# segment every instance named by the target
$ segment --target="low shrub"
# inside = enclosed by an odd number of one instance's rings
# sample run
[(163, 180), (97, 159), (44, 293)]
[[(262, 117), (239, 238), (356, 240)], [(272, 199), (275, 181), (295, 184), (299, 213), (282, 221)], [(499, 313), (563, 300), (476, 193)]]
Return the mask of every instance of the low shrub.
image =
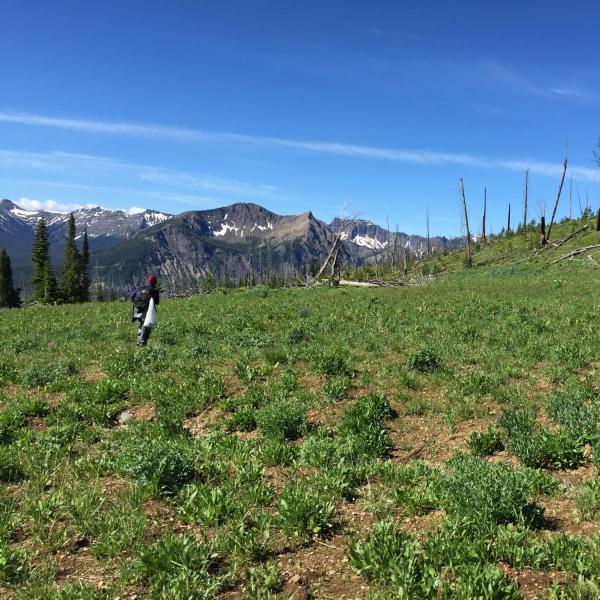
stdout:
[(247, 568), (245, 575), (244, 591), (247, 593), (249, 600), (268, 600), (273, 597), (273, 594), (279, 591), (281, 587), (281, 580), (278, 569), (278, 564), (274, 561), (269, 561), (264, 564)]
[(359, 398), (349, 407), (343, 413), (340, 425), (340, 433), (347, 438), (355, 453), (360, 456), (383, 456), (392, 446), (387, 430), (381, 424), (382, 420), (392, 417), (392, 413), (389, 403), (383, 394), (372, 393)]
[(354, 572), (363, 577), (369, 581), (387, 584), (397, 593), (402, 593), (398, 597), (405, 598), (422, 597), (418, 592), (422, 569), (420, 544), (407, 533), (402, 530), (389, 518), (376, 524), (369, 533), (364, 541), (355, 540), (351, 541), (348, 552), (349, 563)]
[(44, 362), (40, 361), (32, 363), (23, 374), (22, 379), (23, 385), (28, 388), (39, 388), (63, 382), (69, 377), (76, 373), (76, 365), (71, 361), (64, 358), (60, 358), (49, 362)]
[(441, 472), (421, 461), (414, 461), (406, 465), (398, 465), (389, 462), (383, 463), (377, 472), (381, 478), (385, 495), (392, 504), (395, 509), (405, 514), (416, 515), (422, 515), (440, 507), (440, 490)]
[(585, 459), (580, 439), (571, 435), (570, 432), (543, 430), (537, 434), (536, 439), (539, 446), (539, 456), (537, 464), (532, 466), (544, 467), (554, 469), (564, 469), (575, 468), (584, 463)]
[(349, 449), (348, 445), (344, 439), (337, 438), (330, 432), (318, 430), (316, 432), (305, 439), (300, 447), (299, 454), (301, 463), (307, 466), (321, 468), (331, 468), (341, 463), (348, 455)]
[(287, 439), (292, 440), (301, 437), (306, 433), (308, 426), (306, 415), (306, 409), (303, 403), (293, 399), (281, 398), (277, 398), (256, 413), (256, 422), (258, 427), (265, 436), (274, 439)]
[(585, 390), (569, 390), (551, 395), (547, 403), (546, 408), (549, 417), (574, 439), (578, 440), (580, 444), (584, 444), (592, 440), (597, 432), (597, 412), (593, 405), (586, 404), (586, 395)]
[(284, 488), (279, 498), (277, 524), (288, 534), (304, 542), (312, 538), (321, 536), (332, 530), (333, 526), (334, 505), (333, 501), (315, 493), (314, 489), (308, 488), (304, 481), (293, 481)]
[(574, 498), (579, 520), (584, 521), (592, 521), (600, 510), (600, 481), (594, 479), (594, 480), (587, 481), (576, 489)]
[(267, 439), (266, 443), (259, 445), (258, 457), (264, 466), (290, 466), (298, 459), (299, 449), (297, 445), (287, 443), (284, 439), (274, 438), (276, 439)]
[(434, 349), (428, 348), (424, 348), (411, 353), (407, 358), (406, 364), (409, 369), (419, 372), (425, 373), (437, 370), (441, 365), (441, 360), (438, 353)]
[(25, 419), (21, 413), (15, 410), (8, 410), (0, 413), (0, 444), (4, 445), (12, 443), (16, 438), (25, 423)]
[(233, 415), (226, 420), (226, 428), (230, 431), (243, 431), (247, 432), (252, 431), (257, 428), (256, 415), (256, 410), (249, 406), (242, 406), (239, 410), (235, 411)]
[(237, 507), (235, 499), (231, 493), (225, 486), (217, 487), (207, 484), (189, 484), (182, 489), (177, 498), (179, 514), (186, 520), (195, 523), (200, 523), (212, 526), (220, 525), (236, 513)]
[(232, 575), (225, 571), (225, 560), (216, 540), (196, 540), (193, 536), (185, 535), (180, 537), (174, 534), (169, 534), (140, 552), (140, 577), (147, 585), (151, 598), (188, 598), (196, 600), (208, 600), (214, 597), (232, 580)]
[(118, 439), (118, 447), (119, 451), (115, 459), (118, 470), (123, 474), (128, 476), (137, 481), (154, 484), (159, 492), (167, 495), (175, 493), (184, 485), (192, 481), (196, 475), (193, 461), (188, 450), (185, 438), (166, 438), (157, 426), (151, 427), (138, 426), (125, 431)]
[(473, 432), (470, 436), (467, 443), (473, 455), (482, 457), (491, 455), (494, 453), (503, 449), (504, 445), (501, 439), (499, 431), (495, 427), (491, 426), (485, 432)]
[(529, 467), (566, 468), (573, 468), (583, 463), (585, 459), (583, 454), (581, 440), (572, 436), (567, 430), (552, 431), (545, 429), (539, 430), (536, 426), (535, 414), (530, 410), (510, 408), (504, 411), (499, 423), (505, 434), (504, 444), (525, 465)]
[(352, 387), (352, 379), (346, 375), (342, 375), (326, 380), (323, 386), (323, 391), (326, 399), (333, 403), (347, 398), (349, 392)]
[(25, 479), (25, 473), (15, 448), (11, 446), (0, 446), (0, 482), (5, 483), (14, 483)]
[(450, 518), (462, 522), (469, 529), (485, 533), (495, 526), (511, 523), (521, 524), (528, 527), (539, 524), (543, 515), (543, 508), (529, 501), (530, 486), (524, 473), (514, 469), (503, 463), (493, 464), (474, 457), (459, 456), (449, 462), (450, 474), (441, 481), (442, 503)]
[(26, 550), (14, 548), (5, 542), (0, 542), (0, 583), (9, 584), (20, 584), (28, 578), (30, 571), (29, 560)]
[(328, 377), (346, 375), (348, 376), (352, 374), (352, 371), (345, 356), (337, 350), (333, 351), (329, 351), (322, 354), (315, 360), (315, 367), (318, 372)]

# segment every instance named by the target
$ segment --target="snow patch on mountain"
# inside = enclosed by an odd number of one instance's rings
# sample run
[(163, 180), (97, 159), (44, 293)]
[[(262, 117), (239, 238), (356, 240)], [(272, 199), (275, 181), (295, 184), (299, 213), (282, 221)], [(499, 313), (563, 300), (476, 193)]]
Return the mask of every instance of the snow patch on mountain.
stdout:
[(17, 217), (22, 218), (26, 218), (37, 215), (39, 213), (36, 211), (27, 211), (16, 207), (12, 209), (9, 211)]
[(236, 236), (238, 235), (239, 227), (235, 226), (235, 223), (231, 225), (227, 223), (223, 223), (220, 230), (218, 231), (214, 231), (213, 234), (215, 236), (222, 236), (226, 235), (228, 231), (234, 231)]
[(273, 230), (273, 224), (270, 222), (266, 222), (268, 223), (264, 226), (259, 225), (255, 223), (254, 224), (250, 231), (251, 232), (257, 229), (261, 231), (269, 230)]
[(376, 250), (385, 248), (387, 246), (387, 242), (382, 242), (373, 237), (357, 235), (350, 241), (360, 246), (367, 247)]
[[(144, 221), (148, 226), (152, 226), (163, 222), (172, 217), (166, 214), (155, 211), (144, 211)], [(134, 214), (139, 214), (138, 212)]]

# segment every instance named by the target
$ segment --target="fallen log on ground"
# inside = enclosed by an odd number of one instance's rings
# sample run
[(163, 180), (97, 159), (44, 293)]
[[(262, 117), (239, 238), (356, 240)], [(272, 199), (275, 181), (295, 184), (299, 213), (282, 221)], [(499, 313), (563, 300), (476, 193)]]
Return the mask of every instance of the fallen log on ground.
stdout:
[(565, 259), (573, 257), (578, 255), (589, 250), (592, 250), (600, 248), (600, 244), (596, 244), (577, 249), (558, 258), (551, 263), (554, 264)]

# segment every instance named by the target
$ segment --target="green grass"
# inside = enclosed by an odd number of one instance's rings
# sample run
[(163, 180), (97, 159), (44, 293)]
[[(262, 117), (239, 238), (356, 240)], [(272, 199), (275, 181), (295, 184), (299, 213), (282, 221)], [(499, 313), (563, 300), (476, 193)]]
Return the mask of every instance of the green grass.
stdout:
[[(426, 285), (389, 289), (246, 289), (161, 302), (158, 326), (147, 348), (137, 349), (128, 305), (121, 302), (0, 311), (0, 595), (28, 598), (112, 598), (131, 594), (151, 598), (269, 597), (282, 589), (290, 571), (319, 572), (312, 596), (372, 594), (372, 598), (520, 598), (515, 578), (531, 570), (549, 583), (541, 598), (595, 598), (600, 561), (600, 542), (579, 525), (597, 519), (600, 509), (597, 475), (600, 343), (595, 272), (580, 261), (551, 264), (552, 257), (580, 245), (596, 243), (600, 234), (590, 232), (556, 250), (551, 248), (533, 256), (529, 239), (512, 236), (476, 250), (473, 270), (462, 269), (460, 255), (434, 256), (428, 267), (443, 274)], [(583, 467), (589, 482), (566, 487), (562, 473)], [(544, 509), (557, 500), (568, 508), (557, 521)], [(337, 569), (323, 569), (318, 551), (331, 553)], [(556, 240), (572, 228), (563, 223), (553, 229)], [(559, 582), (551, 584), (544, 571), (561, 571)], [(124, 410), (134, 417), (123, 426), (118, 422)]]

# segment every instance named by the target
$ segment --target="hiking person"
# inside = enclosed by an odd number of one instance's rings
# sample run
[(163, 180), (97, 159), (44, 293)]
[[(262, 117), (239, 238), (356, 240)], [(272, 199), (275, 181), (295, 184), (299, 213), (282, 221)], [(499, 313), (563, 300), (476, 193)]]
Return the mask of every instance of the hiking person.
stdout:
[(159, 305), (159, 292), (157, 286), (157, 280), (156, 275), (152, 274), (147, 277), (147, 285), (141, 288), (134, 288), (130, 296), (133, 303), (133, 309), (132, 322), (137, 321), (139, 325), (137, 342), (138, 346), (145, 346), (149, 338), (151, 330), (151, 326), (146, 326), (145, 323), (151, 300), (152, 300), (155, 307)]

